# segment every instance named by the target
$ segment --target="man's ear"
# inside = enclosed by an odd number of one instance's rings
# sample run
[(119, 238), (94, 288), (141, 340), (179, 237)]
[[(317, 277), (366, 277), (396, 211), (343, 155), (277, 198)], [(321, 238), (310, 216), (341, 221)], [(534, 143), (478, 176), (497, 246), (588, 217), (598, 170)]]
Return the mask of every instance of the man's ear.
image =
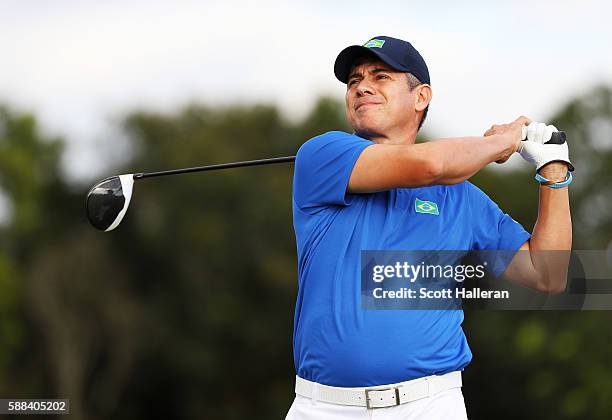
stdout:
[(432, 98), (432, 90), (430, 85), (426, 84), (422, 84), (414, 88), (417, 90), (415, 97), (416, 100), (415, 105), (415, 109), (417, 112), (425, 110), (429, 104)]

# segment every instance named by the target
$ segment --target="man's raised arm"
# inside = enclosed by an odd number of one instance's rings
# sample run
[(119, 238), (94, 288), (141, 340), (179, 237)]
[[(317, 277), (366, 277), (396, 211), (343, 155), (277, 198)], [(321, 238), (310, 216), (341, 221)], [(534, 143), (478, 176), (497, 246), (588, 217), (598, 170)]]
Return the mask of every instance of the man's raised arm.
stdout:
[(348, 193), (366, 193), (396, 188), (417, 187), (438, 184), (455, 184), (469, 178), (491, 162), (504, 162), (517, 150), (522, 138), (522, 126), (531, 121), (525, 117), (521, 117), (507, 125), (507, 129), (503, 133), (482, 137), (468, 137), (445, 139), (418, 144), (400, 145), (376, 144), (368, 147), (363, 151), (355, 164), (349, 180)]

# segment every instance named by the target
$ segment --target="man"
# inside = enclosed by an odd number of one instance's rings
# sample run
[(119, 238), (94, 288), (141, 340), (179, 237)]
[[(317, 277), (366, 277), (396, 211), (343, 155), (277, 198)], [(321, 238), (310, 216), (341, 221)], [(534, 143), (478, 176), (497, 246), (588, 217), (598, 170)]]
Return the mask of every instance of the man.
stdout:
[[(567, 145), (544, 144), (556, 129), (521, 117), (509, 124), (494, 125), (481, 137), (462, 137), (415, 144), (416, 135), (425, 118), (433, 94), (427, 64), (410, 43), (381, 35), (368, 41), (364, 46), (352, 46), (343, 50), (336, 59), (334, 71), (337, 79), (346, 84), (346, 115), (355, 133), (330, 132), (307, 141), (297, 153), (294, 178), (293, 207), (298, 256), (299, 290), (296, 306), (294, 333), (294, 355), (296, 370), (296, 397), (286, 419), (368, 419), (373, 418), (466, 419), (466, 412), (461, 390), (461, 372), (472, 358), (462, 327), (463, 311), (363, 310), (360, 304), (360, 254), (362, 250), (508, 250), (513, 253), (522, 249), (501, 272), (507, 277), (535, 289), (551, 293), (564, 290), (568, 259), (553, 264), (541, 250), (571, 250), (571, 226), (567, 185), (571, 179)], [(521, 156), (535, 164), (541, 181), (538, 220), (531, 236), (467, 179), (491, 162), (502, 163), (520, 149)], [(418, 212), (415, 207), (417, 201), (435, 203), (436, 214)], [(529, 141), (521, 141), (526, 124)]]

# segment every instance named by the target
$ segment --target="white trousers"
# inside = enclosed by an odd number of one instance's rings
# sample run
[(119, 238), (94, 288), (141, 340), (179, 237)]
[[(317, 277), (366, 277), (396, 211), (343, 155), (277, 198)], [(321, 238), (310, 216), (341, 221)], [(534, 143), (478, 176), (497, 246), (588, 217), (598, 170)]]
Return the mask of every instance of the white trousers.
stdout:
[(452, 388), (429, 397), (396, 406), (370, 409), (363, 407), (351, 406), (327, 403), (298, 395), (297, 394), (285, 420), (397, 420), (467, 420), (467, 414), (461, 388)]

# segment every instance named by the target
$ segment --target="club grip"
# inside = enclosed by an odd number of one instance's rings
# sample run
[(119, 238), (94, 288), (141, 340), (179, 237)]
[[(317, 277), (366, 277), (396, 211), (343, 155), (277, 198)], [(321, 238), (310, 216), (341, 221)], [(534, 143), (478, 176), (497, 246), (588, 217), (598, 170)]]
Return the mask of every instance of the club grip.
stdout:
[(563, 131), (556, 131), (558, 132), (553, 132), (550, 140), (544, 143), (547, 144), (562, 144), (566, 142), (566, 133)]
[[(551, 139), (548, 141), (544, 143), (546, 144), (562, 144), (566, 142), (566, 133), (563, 131), (552, 132)], [(522, 139), (523, 141), (527, 141), (527, 126), (523, 126), (522, 129)]]

